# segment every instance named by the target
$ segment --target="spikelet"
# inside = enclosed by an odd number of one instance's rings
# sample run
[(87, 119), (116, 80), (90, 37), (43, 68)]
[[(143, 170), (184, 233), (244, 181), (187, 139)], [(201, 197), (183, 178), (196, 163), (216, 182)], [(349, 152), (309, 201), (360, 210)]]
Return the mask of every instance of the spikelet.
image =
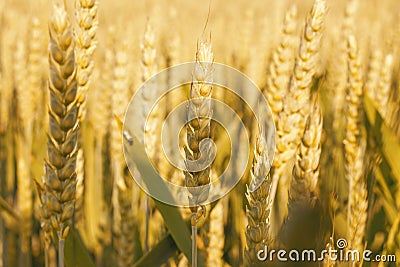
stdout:
[(49, 210), (48, 209), (46, 193), (44, 186), (46, 181), (45, 177), (42, 177), (42, 181), (43, 185), (38, 182), (39, 181), (34, 180), (36, 189), (37, 189), (39, 202), (39, 216), (41, 229), (42, 243), (44, 244), (43, 248), (45, 252), (49, 249), (51, 242), (52, 234), (52, 230), (50, 220), (51, 214)]
[(76, 172), (77, 173), (76, 180), (76, 194), (75, 213), (74, 215), (76, 228), (77, 227), (82, 226), (82, 220), (84, 220), (84, 191), (85, 189), (84, 184), (85, 182), (84, 177), (85, 179), (84, 172), (84, 159), (83, 152), (82, 148), (80, 148), (77, 153)]
[(47, 208), (51, 214), (51, 224), (58, 234), (60, 240), (66, 239), (73, 215), (75, 198), (76, 182), (76, 163), (78, 128), (78, 106), (76, 102), (77, 87), (74, 54), (74, 46), (72, 30), (70, 24), (67, 14), (63, 7), (55, 5), (49, 24), (50, 37), (49, 56), (50, 71), (49, 84), (50, 99), (49, 112), (49, 130), (47, 148), (47, 159), (45, 163), (45, 172), (46, 170), (45, 182), (46, 200)]
[(272, 59), (269, 66), (269, 74), (267, 80), (267, 84), (263, 91), (267, 99), (274, 116), (275, 124), (277, 119), (277, 115), (283, 110), (283, 97), (287, 94), (290, 77), (293, 67), (294, 61), (295, 37), (297, 9), (295, 5), (294, 5), (289, 8), (286, 14), (282, 30), (283, 35), (280, 43), (273, 53), (272, 55)]
[(224, 235), (224, 229), (223, 214), (224, 206), (222, 201), (219, 201), (213, 209), (210, 214), (210, 223), (208, 237), (209, 235), (209, 243), (207, 249), (207, 259), (206, 266), (212, 267), (217, 266), (223, 266), (223, 260), (222, 260), (225, 236)]
[(151, 25), (150, 22), (147, 22), (145, 31), (143, 39), (141, 46), (142, 52), (142, 82), (145, 82), (155, 74), (157, 70), (156, 58), (155, 39), (155, 34), (154, 30)]
[(299, 143), (305, 127), (306, 119), (309, 113), (310, 91), (313, 77), (315, 73), (320, 40), (322, 35), (322, 28), (325, 16), (326, 8), (325, 0), (316, 0), (311, 10), (306, 19), (306, 23), (302, 37), (300, 41), (300, 45), (289, 87), (288, 95), (284, 100), (284, 109), (279, 115), (276, 126), (277, 135), (275, 156), (273, 164), (273, 184), (271, 192), (271, 197), (274, 201), (278, 189), (278, 198), (277, 202), (278, 206), (272, 210), (271, 235), (276, 235), (287, 213), (288, 193), (291, 175), (287, 171), (288, 167), (287, 165), (294, 157)]
[[(195, 161), (200, 159), (200, 155), (203, 154), (205, 162), (210, 162), (207, 156), (212, 148), (210, 143), (203, 146), (204, 150), (200, 154), (200, 143), (203, 139), (210, 138), (212, 109), (211, 108), (211, 100), (213, 76), (213, 55), (211, 43), (207, 42), (199, 42), (196, 55), (196, 59), (190, 91), (190, 97), (187, 109), (187, 117), (189, 121), (187, 125), (187, 146), (184, 147), (186, 157), (185, 164), (187, 169), (191, 161)], [(185, 177), (185, 184), (191, 196), (189, 198), (191, 205), (195, 205), (191, 209), (192, 213), (196, 213), (199, 205), (208, 198), (208, 193), (209, 189), (206, 185), (210, 184), (210, 175), (211, 167), (209, 164), (205, 169), (196, 172), (184, 171)], [(201, 188), (193, 188), (200, 186), (206, 186)], [(198, 161), (196, 164), (203, 163)]]
[(347, 232), (347, 238), (350, 249), (357, 249), (361, 251), (363, 247), (363, 238), (365, 233), (368, 203), (366, 185), (364, 179), (364, 166), (365, 142), (361, 143), (360, 131), (361, 127), (360, 113), (362, 90), (362, 82), (360, 60), (360, 56), (354, 36), (350, 35), (348, 39), (348, 87), (346, 101), (346, 133), (344, 142), (346, 163), (345, 168), (345, 176), (349, 183), (349, 188)]
[(315, 199), (318, 198), (318, 189), (317, 185), (319, 177), (319, 166), (321, 151), (321, 139), (323, 123), (322, 115), (319, 104), (318, 97), (314, 103), (314, 107), (308, 118), (305, 129), (297, 154), (296, 162), (293, 171), (293, 179), (291, 185), (291, 196), (293, 201), (305, 201), (309, 203), (315, 203)]
[(254, 150), (254, 157), (251, 172), (251, 183), (247, 190), (246, 196), (248, 201), (248, 205), (246, 210), (246, 214), (248, 219), (248, 224), (246, 228), (246, 238), (245, 259), (247, 264), (258, 263), (257, 253), (260, 249), (264, 249), (264, 246), (270, 244), (271, 241), (268, 236), (269, 220), (271, 209), (271, 201), (270, 197), (271, 183), (271, 179), (269, 173), (269, 166), (266, 140), (265, 140), (263, 128), (262, 128), (258, 137), (255, 149)]
[(86, 98), (87, 92), (90, 86), (90, 78), (93, 71), (94, 64), (93, 57), (96, 47), (96, 42), (95, 37), (98, 24), (97, 11), (98, 5), (97, 0), (75, 0), (76, 19), (78, 24), (75, 37), (76, 47), (76, 62), (77, 70), (78, 92), (78, 102), (80, 106), (79, 113), (80, 121), (85, 117), (86, 109)]

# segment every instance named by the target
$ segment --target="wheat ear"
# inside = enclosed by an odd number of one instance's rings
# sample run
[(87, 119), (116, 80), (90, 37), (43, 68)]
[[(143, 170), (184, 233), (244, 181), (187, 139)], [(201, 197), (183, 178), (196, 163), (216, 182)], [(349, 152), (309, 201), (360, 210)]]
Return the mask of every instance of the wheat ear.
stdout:
[(314, 74), (316, 70), (315, 64), (317, 63), (319, 46), (322, 35), (322, 28), (326, 11), (326, 4), (325, 0), (316, 0), (310, 12), (307, 17), (305, 26), (302, 37), (300, 41), (300, 45), (289, 87), (288, 95), (284, 100), (284, 108), (279, 115), (276, 126), (277, 135), (275, 156), (273, 164), (273, 180), (271, 194), (272, 201), (275, 201), (276, 194), (279, 187), (279, 198), (276, 202), (278, 206), (273, 208), (270, 232), (272, 235), (276, 235), (287, 213), (288, 193), (291, 175), (287, 171), (288, 167), (287, 164), (293, 159), (305, 127), (306, 119), (309, 113), (310, 91)]
[[(201, 154), (205, 155), (205, 161), (210, 162), (207, 156), (211, 149), (211, 143), (202, 143), (204, 150), (200, 152), (200, 143), (211, 136), (211, 118), (212, 114), (211, 101), (213, 74), (213, 55), (211, 43), (207, 42), (199, 42), (196, 55), (196, 59), (190, 91), (190, 96), (189, 103), (187, 107), (187, 117), (189, 121), (186, 128), (187, 132), (187, 144), (184, 148), (186, 157), (185, 164), (187, 169), (184, 171), (185, 177), (185, 184), (190, 194), (189, 198), (190, 208), (192, 215), (192, 266), (197, 266), (197, 247), (196, 243), (197, 225), (198, 218), (205, 212), (203, 208), (199, 209), (200, 205), (208, 198), (211, 166), (209, 164), (205, 169), (198, 171), (193, 171), (187, 170), (189, 166), (196, 167), (197, 165), (191, 164), (191, 162), (200, 160)], [(197, 161), (195, 164), (199, 164)]]
[(282, 37), (280, 43), (273, 53), (271, 62), (269, 66), (269, 75), (268, 75), (266, 88), (264, 88), (263, 93), (265, 94), (274, 116), (275, 124), (278, 115), (283, 109), (283, 97), (287, 94), (290, 77), (293, 69), (294, 60), (295, 38), (297, 7), (294, 5), (289, 8), (286, 14), (282, 30)]
[(63, 253), (64, 241), (70, 228), (71, 220), (73, 216), (74, 208), (76, 184), (76, 162), (78, 130), (78, 105), (76, 101), (77, 87), (75, 66), (74, 47), (73, 36), (71, 26), (65, 8), (55, 4), (49, 24), (50, 39), (49, 54), (50, 75), (48, 84), (49, 84), (50, 99), (49, 110), (49, 130), (47, 148), (47, 159), (45, 163), (46, 176), (45, 181), (46, 200), (47, 208), (51, 214), (50, 218), (52, 227), (56, 230), (59, 240), (59, 263), (60, 267), (64, 266), (63, 258)]
[(251, 183), (247, 190), (246, 197), (248, 201), (246, 212), (248, 223), (245, 234), (246, 234), (246, 238), (245, 259), (248, 264), (253, 264), (259, 262), (257, 256), (257, 252), (272, 242), (271, 241), (268, 236), (269, 226), (269, 220), (271, 209), (271, 201), (270, 197), (271, 183), (271, 179), (269, 173), (269, 167), (267, 145), (264, 135), (263, 127), (261, 128), (254, 151), (254, 157), (251, 172)]
[(377, 89), (375, 98), (376, 100), (376, 104), (381, 115), (384, 119), (386, 119), (387, 111), (392, 83), (392, 79), (394, 60), (392, 55), (388, 54), (385, 58), (379, 77), (379, 81)]
[(291, 185), (291, 196), (294, 201), (306, 201), (313, 204), (318, 196), (318, 189), (317, 185), (319, 177), (319, 167), (321, 151), (321, 139), (323, 123), (323, 120), (318, 97), (315, 101), (313, 109), (310, 114), (307, 121), (305, 130), (297, 153), (296, 162), (293, 171), (293, 179)]
[(81, 120), (85, 117), (86, 111), (86, 97), (88, 89), (90, 85), (90, 78), (93, 71), (94, 64), (93, 57), (96, 47), (96, 42), (95, 37), (98, 24), (97, 11), (98, 5), (97, 0), (75, 0), (75, 7), (76, 15), (75, 15), (78, 25), (76, 29), (75, 41), (76, 43), (76, 62), (77, 70), (78, 92), (78, 102), (80, 106), (79, 111), (79, 116)]
[(28, 64), (28, 78), (29, 86), (30, 98), (32, 109), (34, 115), (30, 115), (38, 126), (39, 127), (44, 123), (37, 119), (44, 115), (45, 111), (43, 103), (47, 98), (43, 97), (47, 94), (44, 94), (44, 86), (43, 78), (44, 80), (43, 69), (43, 65), (44, 51), (42, 51), (43, 43), (43, 33), (42, 33), (40, 20), (34, 16), (31, 21), (31, 27), (29, 35), (30, 37), (29, 45)]
[(355, 37), (350, 35), (348, 39), (348, 85), (346, 101), (346, 131), (344, 143), (345, 149), (345, 160), (346, 158), (345, 173), (346, 177), (349, 183), (349, 189), (347, 231), (347, 236), (349, 244), (349, 248), (362, 250), (364, 246), (362, 242), (365, 233), (366, 225), (368, 203), (366, 185), (363, 179), (364, 175), (363, 171), (365, 166), (364, 162), (365, 142), (362, 145), (360, 135), (361, 123), (360, 119), (361, 113), (362, 80), (361, 73), (360, 57)]

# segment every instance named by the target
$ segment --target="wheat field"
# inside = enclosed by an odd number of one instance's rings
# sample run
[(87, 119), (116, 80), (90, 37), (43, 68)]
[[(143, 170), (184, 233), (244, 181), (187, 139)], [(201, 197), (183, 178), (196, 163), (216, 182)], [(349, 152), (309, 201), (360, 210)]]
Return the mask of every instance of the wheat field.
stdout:
[[(229, 266), (377, 266), (400, 266), (400, 2), (396, 0), (268, 0), (238, 1), (150, 0), (146, 1), (68, 0), (0, 0), (0, 266), (92, 267), (158, 266), (173, 267), (196, 266), (224, 267)], [(169, 119), (174, 110), (181, 110), (181, 116)], [(161, 90), (178, 85), (163, 96)], [(347, 259), (357, 251), (359, 258)], [(168, 155), (173, 155), (177, 162), (173, 164)], [(166, 127), (166, 140), (160, 133)]]

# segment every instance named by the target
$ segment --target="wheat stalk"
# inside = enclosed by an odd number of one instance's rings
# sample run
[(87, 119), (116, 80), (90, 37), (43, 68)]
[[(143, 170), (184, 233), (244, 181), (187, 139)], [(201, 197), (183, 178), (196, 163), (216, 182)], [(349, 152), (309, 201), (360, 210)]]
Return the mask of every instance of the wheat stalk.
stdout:
[(345, 168), (345, 175), (349, 182), (349, 189), (347, 231), (349, 248), (362, 250), (364, 246), (362, 242), (365, 233), (368, 203), (366, 185), (363, 179), (364, 175), (364, 160), (365, 144), (361, 143), (360, 131), (361, 127), (360, 114), (362, 90), (362, 83), (360, 57), (355, 37), (350, 35), (348, 39), (348, 87), (346, 101), (346, 133), (344, 142), (346, 163)]
[(50, 103), (49, 108), (49, 130), (47, 148), (47, 159), (45, 163), (45, 168), (46, 172), (45, 181), (46, 200), (47, 208), (51, 214), (50, 220), (52, 226), (58, 234), (59, 242), (59, 267), (64, 266), (63, 248), (65, 239), (68, 234), (74, 210), (76, 183), (76, 163), (78, 128), (78, 106), (76, 101), (77, 87), (75, 66), (74, 47), (73, 36), (71, 26), (65, 8), (58, 5), (54, 5), (53, 12), (49, 24), (50, 39), (49, 54), (50, 75), (49, 80)]
[[(287, 213), (288, 195), (288, 191), (291, 175), (287, 172), (288, 168), (287, 164), (293, 159), (305, 127), (306, 119), (309, 113), (310, 91), (313, 77), (315, 73), (318, 56), (318, 52), (326, 9), (326, 4), (324, 0), (316, 0), (310, 12), (307, 17), (305, 26), (301, 40), (299, 49), (290, 83), (287, 97), (283, 101), (284, 107), (278, 118), (276, 125), (276, 131), (277, 135), (275, 156), (273, 164), (273, 180), (271, 194), (272, 201), (276, 201), (278, 206), (272, 210), (272, 217), (270, 230), (271, 235), (276, 235)], [(279, 195), (277, 200), (275, 200), (278, 187), (279, 189)]]
[[(192, 81), (190, 89), (190, 96), (189, 103), (187, 107), (187, 113), (188, 123), (186, 127), (187, 133), (187, 144), (184, 148), (186, 158), (185, 162), (186, 168), (184, 172), (185, 176), (185, 185), (190, 193), (189, 200), (192, 217), (192, 266), (197, 266), (197, 247), (196, 243), (197, 221), (200, 216), (205, 213), (204, 208), (199, 209), (200, 205), (208, 198), (211, 168), (211, 164), (199, 171), (193, 171), (187, 170), (201, 166), (198, 164), (211, 162), (207, 156), (210, 155), (211, 144), (202, 142), (205, 139), (210, 138), (211, 134), (211, 118), (212, 114), (211, 101), (213, 74), (213, 55), (211, 43), (205, 41), (198, 43), (198, 47), (196, 55), (196, 61), (193, 73)], [(198, 162), (202, 153), (205, 162)], [(202, 147), (202, 151), (200, 153), (200, 147)], [(194, 160), (195, 164), (192, 163)]]

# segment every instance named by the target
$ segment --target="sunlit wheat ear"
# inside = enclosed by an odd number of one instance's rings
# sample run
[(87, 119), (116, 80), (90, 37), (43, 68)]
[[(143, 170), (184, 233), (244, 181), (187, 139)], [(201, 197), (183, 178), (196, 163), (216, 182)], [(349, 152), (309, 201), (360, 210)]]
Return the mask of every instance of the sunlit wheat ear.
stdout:
[(199, 162), (201, 154), (205, 155), (209, 155), (212, 148), (211, 142), (206, 143), (202, 143), (202, 150), (200, 153), (200, 142), (211, 137), (211, 123), (212, 111), (211, 102), (213, 75), (213, 55), (211, 43), (206, 41), (198, 42), (198, 47), (196, 55), (196, 61), (192, 75), (192, 80), (189, 97), (189, 103), (187, 107), (187, 117), (189, 121), (186, 127), (187, 134), (186, 135), (187, 144), (184, 148), (186, 158), (185, 162), (186, 168), (184, 172), (185, 176), (185, 184), (189, 193), (188, 197), (192, 216), (191, 222), (192, 226), (192, 265), (197, 267), (197, 246), (196, 242), (197, 228), (197, 221), (205, 212), (204, 207), (202, 203), (207, 200), (209, 194), (209, 190), (211, 166), (211, 160), (207, 156), (203, 158), (209, 166), (199, 171), (193, 169), (205, 162)]
[(333, 35), (331, 54), (328, 62), (327, 79), (327, 86), (329, 90), (331, 98), (331, 102), (330, 106), (333, 117), (333, 129), (338, 132), (342, 132), (340, 130), (344, 122), (342, 114), (345, 102), (347, 69), (346, 57), (347, 51), (347, 37), (354, 29), (356, 24), (355, 21), (355, 17), (358, 5), (358, 0), (351, 0), (346, 2), (343, 21), (337, 31)]
[(378, 86), (379, 80), (380, 71), (382, 67), (383, 59), (383, 55), (382, 51), (378, 48), (374, 48), (369, 57), (369, 62), (366, 80), (365, 82), (364, 89), (365, 92), (370, 99), (375, 102), (376, 91)]
[[(113, 92), (112, 97), (112, 114), (119, 118), (123, 118), (129, 98), (129, 86), (127, 64), (128, 64), (127, 45), (126, 41), (120, 41), (121, 44), (115, 47), (114, 55), (114, 63), (112, 83), (112, 88)], [(122, 171), (125, 164), (122, 145), (122, 134), (116, 120), (114, 118), (111, 123), (110, 148), (112, 169), (114, 178), (119, 185), (119, 186), (124, 187)]]
[(348, 212), (347, 217), (347, 237), (349, 244), (349, 248), (363, 250), (363, 239), (365, 234), (368, 203), (367, 196), (366, 183), (364, 180), (364, 166), (365, 142), (362, 142), (360, 137), (361, 123), (360, 116), (362, 89), (362, 82), (360, 60), (360, 56), (354, 36), (350, 35), (348, 39), (348, 85), (346, 101), (346, 133), (344, 142), (346, 163), (345, 168), (345, 174), (349, 184)]
[(271, 210), (271, 201), (270, 197), (271, 183), (271, 178), (269, 174), (269, 166), (267, 144), (264, 136), (265, 132), (261, 130), (258, 137), (254, 151), (254, 157), (251, 172), (251, 182), (247, 189), (246, 197), (248, 201), (248, 204), (246, 210), (246, 215), (248, 220), (248, 224), (246, 228), (246, 238), (245, 259), (248, 264), (258, 263), (257, 252), (272, 243), (268, 235), (269, 227), (269, 221)]
[(315, 101), (313, 108), (307, 120), (306, 127), (299, 146), (296, 158), (296, 162), (293, 171), (293, 176), (290, 194), (293, 201), (306, 201), (313, 204), (318, 197), (318, 188), (317, 186), (319, 178), (319, 167), (321, 151), (321, 139), (323, 123), (322, 115), (318, 98)]
[[(156, 98), (155, 98), (158, 92), (157, 82), (155, 81), (142, 90), (143, 106), (142, 110), (143, 114), (143, 122), (147, 119), (147, 123), (144, 127), (146, 138), (146, 149), (148, 149), (150, 156), (155, 164), (157, 164), (159, 156), (157, 155), (160, 153), (158, 143), (160, 139), (158, 135), (161, 129), (160, 125), (164, 115), (163, 110), (159, 108), (151, 110), (151, 112), (148, 118), (146, 116), (151, 108), (151, 104), (155, 103)], [(142, 55), (141, 64), (142, 62), (142, 82), (144, 83), (154, 75), (156, 74), (158, 68), (157, 65), (157, 52), (155, 46), (155, 33), (150, 23), (148, 21), (141, 45)]]
[(88, 89), (90, 86), (90, 80), (94, 66), (93, 55), (95, 51), (97, 43), (95, 39), (98, 24), (97, 11), (98, 5), (97, 0), (75, 0), (75, 7), (77, 24), (75, 37), (76, 47), (76, 62), (77, 70), (78, 92), (78, 102), (80, 106), (79, 111), (79, 116), (81, 121), (85, 117), (86, 109), (86, 97)]
[(388, 54), (385, 58), (384, 63), (381, 68), (381, 71), (379, 77), (379, 81), (377, 89), (375, 94), (376, 104), (377, 107), (383, 118), (386, 118), (389, 99), (391, 88), (392, 83), (392, 79), (394, 60), (392, 55)]
[(31, 19), (31, 26), (29, 34), (29, 44), (28, 48), (29, 52), (28, 56), (27, 77), (30, 95), (30, 99), (32, 107), (33, 112), (34, 113), (30, 115), (37, 125), (43, 125), (42, 118), (44, 114), (45, 106), (42, 102), (46, 99), (44, 92), (45, 88), (43, 80), (44, 79), (43, 66), (43, 59), (45, 55), (45, 47), (43, 44), (43, 39), (44, 33), (42, 32), (40, 20), (36, 17)]
[(283, 110), (283, 96), (287, 94), (290, 77), (293, 69), (296, 41), (295, 40), (297, 10), (296, 6), (291, 6), (289, 10), (287, 11), (282, 29), (282, 35), (280, 43), (273, 53), (271, 62), (268, 69), (269, 73), (266, 86), (263, 91), (267, 99), (274, 116), (275, 123), (276, 123), (278, 114)]
[[(189, 162), (199, 160), (201, 155), (200, 148), (200, 143), (203, 139), (210, 138), (211, 122), (212, 111), (211, 106), (211, 101), (213, 74), (213, 54), (211, 44), (207, 42), (200, 42), (197, 49), (195, 68), (193, 72), (193, 78), (190, 90), (190, 97), (187, 109), (187, 118), (194, 118), (189, 122), (186, 128), (187, 132), (187, 146), (185, 146), (186, 164), (188, 167)], [(204, 186), (210, 183), (210, 175), (211, 165), (200, 171), (184, 171), (185, 175), (185, 183), (191, 195), (190, 200), (195, 207), (191, 208), (193, 212), (197, 212), (197, 206), (207, 199), (208, 195), (208, 188), (199, 189), (194, 187)], [(204, 148), (204, 153), (209, 152), (212, 144), (208, 143)]]
[(280, 113), (276, 125), (277, 136), (276, 145), (276, 151), (273, 166), (273, 185), (271, 191), (271, 197), (275, 203), (272, 212), (271, 226), (270, 231), (271, 235), (277, 234), (283, 221), (287, 214), (288, 193), (291, 177), (291, 173), (286, 170), (291, 169), (287, 164), (291, 162), (295, 154), (305, 127), (306, 119), (309, 113), (310, 99), (310, 92), (314, 76), (316, 69), (315, 65), (318, 61), (318, 55), (322, 33), (322, 29), (326, 11), (326, 2), (323, 0), (316, 0), (312, 8), (307, 17), (305, 27), (301, 37), (299, 50), (296, 59), (291, 79), (287, 96), (283, 100), (284, 109)]
[(49, 24), (50, 39), (49, 54), (50, 75), (48, 84), (50, 97), (49, 110), (49, 129), (47, 147), (47, 159), (45, 163), (46, 174), (45, 179), (46, 205), (51, 215), (50, 220), (52, 226), (57, 233), (60, 242), (59, 249), (59, 264), (63, 266), (63, 249), (64, 241), (68, 234), (73, 216), (75, 200), (76, 180), (76, 164), (78, 129), (78, 105), (76, 101), (77, 87), (74, 54), (74, 46), (72, 30), (65, 8), (55, 5), (53, 11)]

